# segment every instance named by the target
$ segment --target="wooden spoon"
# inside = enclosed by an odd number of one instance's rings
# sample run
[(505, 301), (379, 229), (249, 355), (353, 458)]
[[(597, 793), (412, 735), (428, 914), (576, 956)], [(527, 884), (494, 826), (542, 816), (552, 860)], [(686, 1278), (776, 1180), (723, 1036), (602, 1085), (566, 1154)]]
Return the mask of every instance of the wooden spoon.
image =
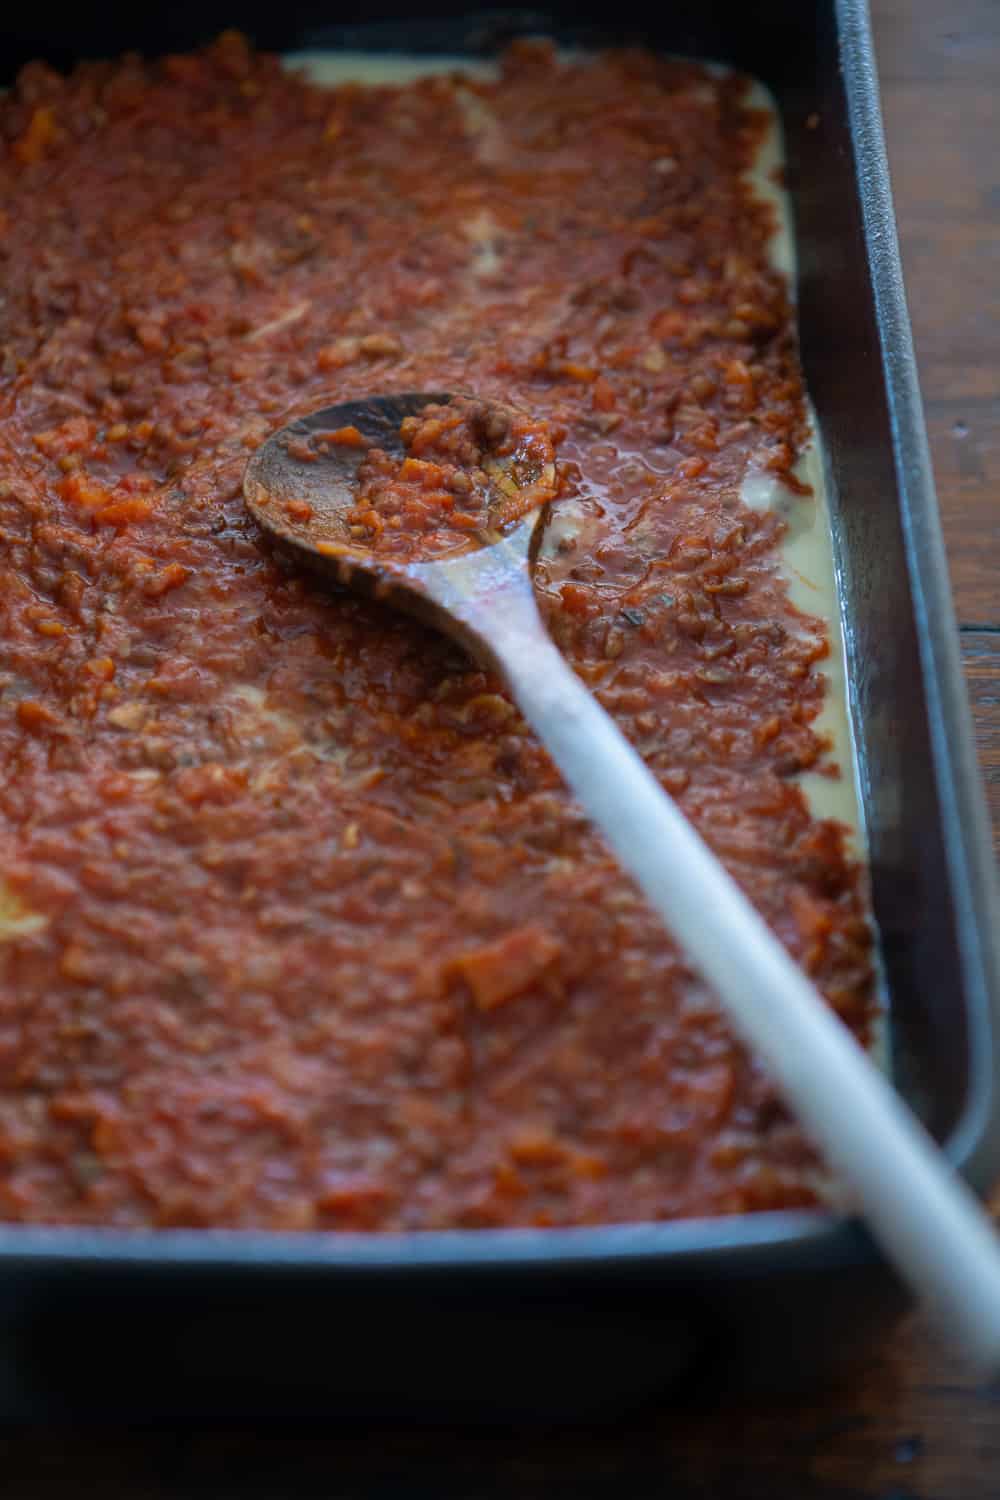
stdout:
[(714, 986), (739, 1032), (765, 1061), (788, 1100), (847, 1184), (875, 1236), (913, 1289), (931, 1305), (967, 1352), (990, 1371), (1000, 1370), (1000, 1246), (984, 1209), (914, 1117), (564, 660), (545, 631), (534, 600), (530, 567), (545, 508), (555, 489), (555, 469), (533, 482), (533, 511), (504, 531), (485, 530), (464, 552), (434, 561), (397, 563), (359, 545), (343, 518), (352, 505), (363, 449), (316, 443), (316, 435), (350, 426), (385, 450), (401, 454), (400, 421), (449, 395), (420, 393), (376, 398), (323, 410), (276, 433), (252, 456), (243, 486), (250, 511), (282, 550), (339, 584), (366, 592), (439, 627), (499, 671), (580, 803), (702, 975)]

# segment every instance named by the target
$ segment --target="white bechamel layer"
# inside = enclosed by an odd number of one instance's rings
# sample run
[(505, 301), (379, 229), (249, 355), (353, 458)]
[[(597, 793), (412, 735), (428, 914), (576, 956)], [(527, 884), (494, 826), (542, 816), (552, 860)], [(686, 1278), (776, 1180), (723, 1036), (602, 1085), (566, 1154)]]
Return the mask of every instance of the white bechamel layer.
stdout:
[[(830, 738), (833, 759), (842, 772), (838, 779), (807, 772), (799, 780), (812, 812), (817, 816), (836, 819), (850, 827), (856, 853), (865, 852), (863, 817), (858, 790), (857, 762), (850, 717), (844, 634), (834, 561), (832, 521), (818, 425), (810, 407), (812, 439), (796, 466), (796, 477), (811, 486), (813, 494), (799, 497), (766, 471), (749, 468), (741, 489), (741, 500), (752, 509), (776, 511), (788, 525), (780, 551), (790, 599), (796, 607), (823, 620), (829, 632), (830, 654), (821, 669), (827, 684), (825, 704), (814, 728)], [(756, 195), (771, 205), (777, 227), (770, 247), (772, 264), (787, 277), (794, 296), (797, 260), (790, 198), (782, 182), (785, 156), (780, 117), (772, 94), (755, 80), (747, 102), (769, 115), (768, 129), (748, 178)]]

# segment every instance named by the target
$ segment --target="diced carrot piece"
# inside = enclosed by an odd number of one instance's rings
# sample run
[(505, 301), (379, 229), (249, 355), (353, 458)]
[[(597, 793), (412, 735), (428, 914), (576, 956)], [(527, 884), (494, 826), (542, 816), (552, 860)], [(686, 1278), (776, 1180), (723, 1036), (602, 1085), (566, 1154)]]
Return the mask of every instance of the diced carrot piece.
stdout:
[(327, 432), (316, 433), (317, 441), (324, 441), (338, 446), (364, 448), (369, 447), (369, 442), (356, 426), (349, 425)]
[(127, 498), (119, 500), (115, 500), (99, 509), (96, 516), (97, 524), (104, 525), (123, 526), (146, 518), (152, 513), (153, 507), (150, 501), (138, 498)]
[(191, 570), (178, 563), (173, 563), (167, 565), (145, 582), (143, 590), (147, 597), (157, 598), (182, 585), (191, 575)]
[(572, 361), (564, 361), (559, 367), (561, 373), (574, 380), (586, 383), (594, 382), (597, 378), (598, 372), (595, 368)]
[(450, 966), (469, 986), (476, 1004), (482, 1010), (489, 1011), (524, 993), (539, 981), (560, 955), (563, 944), (538, 924), (528, 924), (494, 941), (480, 946), (456, 958)]
[(287, 500), (284, 508), (288, 517), (293, 520), (307, 521), (313, 516), (313, 508), (305, 501), (297, 499)]
[(109, 681), (114, 677), (116, 668), (113, 659), (107, 656), (103, 656), (90, 659), (85, 664), (85, 670), (91, 675), (103, 681)]
[(65, 499), (91, 510), (99, 510), (112, 503), (114, 497), (112, 491), (94, 481), (82, 471), (75, 471), (61, 481), (58, 487), (59, 492)]
[(574, 584), (564, 584), (559, 591), (563, 606), (568, 613), (583, 617), (589, 616), (591, 609), (590, 597), (586, 589)]
[(403, 462), (399, 471), (399, 476), (402, 480), (419, 482), (428, 487), (440, 486), (444, 478), (444, 472), (440, 465), (424, 460), (408, 457)]
[(568, 1153), (567, 1148), (549, 1129), (539, 1126), (525, 1126), (517, 1131), (511, 1140), (508, 1148), (512, 1157), (519, 1163), (527, 1165), (538, 1165), (554, 1163), (564, 1160)]
[(33, 442), (42, 452), (54, 457), (74, 453), (87, 446), (93, 436), (94, 428), (90, 420), (84, 416), (78, 415), (67, 419), (56, 427), (34, 435)]
[(603, 376), (599, 376), (595, 382), (591, 399), (593, 408), (598, 411), (607, 412), (613, 410), (616, 404), (616, 396), (614, 388)]
[(59, 722), (57, 715), (49, 708), (36, 700), (25, 699), (17, 705), (17, 718), (22, 727), (30, 733), (43, 734), (55, 728)]
[(26, 131), (13, 145), (13, 154), (24, 165), (33, 164), (41, 158), (50, 144), (56, 139), (57, 131), (54, 115), (50, 106), (40, 106), (35, 109)]

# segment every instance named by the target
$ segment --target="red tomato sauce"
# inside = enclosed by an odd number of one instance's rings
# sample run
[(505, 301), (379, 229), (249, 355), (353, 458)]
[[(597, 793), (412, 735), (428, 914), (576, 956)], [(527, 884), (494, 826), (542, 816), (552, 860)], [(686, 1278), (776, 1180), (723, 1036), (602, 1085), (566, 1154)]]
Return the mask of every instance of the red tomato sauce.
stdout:
[(765, 128), (740, 82), (631, 50), (564, 67), (544, 44), (515, 45), (499, 83), (435, 78), (401, 88), (314, 88), (230, 34), (200, 55), (26, 69), (0, 107), (0, 863), (0, 1218), (38, 1222), (382, 1230), (593, 1223), (732, 1213), (814, 1202), (816, 1159), (769, 1082), (569, 796), (503, 688), (444, 639), (377, 605), (327, 591), (267, 553), (240, 494), (248, 454), (292, 417), (379, 391), (464, 390), (522, 408), (558, 435), (562, 523), (538, 562), (537, 589), (550, 630), (567, 657), (847, 1023), (864, 1039), (873, 1009), (864, 877), (838, 825), (811, 817), (796, 773), (832, 767), (816, 729), (828, 630), (791, 606), (780, 571), (781, 518), (742, 506), (739, 483), (749, 463), (788, 476), (808, 433), (789, 292), (768, 261), (774, 211), (752, 197), (742, 178)]

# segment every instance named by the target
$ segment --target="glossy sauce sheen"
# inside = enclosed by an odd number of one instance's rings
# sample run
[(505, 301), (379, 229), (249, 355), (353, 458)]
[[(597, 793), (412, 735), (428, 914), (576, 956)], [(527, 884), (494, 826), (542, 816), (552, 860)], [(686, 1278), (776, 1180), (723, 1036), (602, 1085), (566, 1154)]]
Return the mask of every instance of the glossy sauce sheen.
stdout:
[(322, 589), (269, 557), (241, 499), (242, 468), (265, 436), (297, 415), (376, 392), (455, 388), (510, 402), (547, 423), (558, 442), (561, 496), (536, 575), (542, 609), (560, 647), (849, 1025), (865, 1039), (873, 1008), (865, 884), (839, 825), (812, 817), (796, 778), (806, 770), (837, 774), (811, 725), (823, 702), (827, 627), (792, 607), (779, 567), (782, 518), (740, 503), (748, 469), (788, 481), (809, 429), (786, 283), (768, 259), (775, 212), (744, 181), (766, 123), (738, 79), (635, 52), (561, 65), (543, 44), (516, 45), (493, 81), (433, 77), (398, 88), (315, 88), (228, 35), (202, 56), (80, 66), (68, 81), (32, 66), (0, 107), (0, 559), (0, 869), (0, 1216), (31, 1221), (349, 1229), (571, 1224), (738, 1212), (814, 1202), (817, 1161), (706, 992), (581, 815), (499, 684), (410, 620)]

